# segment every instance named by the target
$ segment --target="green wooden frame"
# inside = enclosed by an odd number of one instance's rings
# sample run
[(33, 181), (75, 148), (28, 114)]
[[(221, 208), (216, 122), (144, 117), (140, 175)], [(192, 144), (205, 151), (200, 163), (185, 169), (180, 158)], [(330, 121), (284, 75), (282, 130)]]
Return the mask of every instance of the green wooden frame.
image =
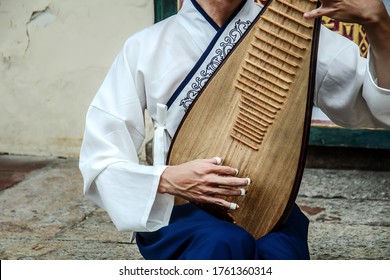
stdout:
[[(367, 148), (390, 149), (390, 130), (353, 129), (342, 128), (332, 125), (319, 125), (313, 124), (311, 128), (309, 141), (309, 145), (316, 146), (344, 147)], [(177, 0), (154, 0), (155, 10), (155, 22), (160, 21), (176, 13), (177, 11)]]
[(314, 146), (344, 147), (365, 148), (386, 149), (390, 149), (390, 130), (350, 129), (336, 127), (325, 127), (314, 125), (312, 125), (310, 131), (309, 145)]
[(155, 21), (156, 22), (158, 22), (176, 13), (177, 13), (178, 6), (177, 4), (177, 0), (154, 0)]

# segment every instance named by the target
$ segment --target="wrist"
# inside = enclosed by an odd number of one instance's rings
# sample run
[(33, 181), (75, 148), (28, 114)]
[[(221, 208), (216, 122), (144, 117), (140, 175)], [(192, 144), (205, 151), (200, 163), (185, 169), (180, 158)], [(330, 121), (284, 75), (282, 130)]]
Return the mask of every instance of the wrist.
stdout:
[(379, 25), (384, 23), (385, 24), (389, 24), (387, 23), (390, 18), (389, 14), (390, 12), (390, 0), (380, 0), (378, 1), (372, 1), (368, 3), (367, 9), (365, 9), (365, 16), (362, 22), (362, 25), (365, 29), (374, 28)]
[[(170, 176), (167, 174), (167, 169), (170, 167), (168, 166), (167, 166), (162, 173), (160, 177), (159, 186), (158, 184), (157, 192), (162, 194), (166, 193), (170, 193), (170, 184), (168, 179), (166, 178)], [(168, 174), (169, 173), (169, 170), (168, 170)]]

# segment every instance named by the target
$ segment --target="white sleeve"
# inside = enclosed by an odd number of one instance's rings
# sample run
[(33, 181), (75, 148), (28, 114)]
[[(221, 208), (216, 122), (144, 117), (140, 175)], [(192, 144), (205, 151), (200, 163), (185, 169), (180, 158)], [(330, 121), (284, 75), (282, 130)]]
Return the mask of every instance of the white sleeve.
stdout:
[(145, 129), (144, 118), (145, 99), (142, 75), (138, 75), (129, 65), (128, 58), (135, 55), (136, 49), (125, 46), (116, 59), (88, 110), (86, 121), (86, 126), (80, 154), (80, 162), (79, 166), (84, 179), (84, 195), (106, 210), (119, 231), (154, 231), (168, 224), (174, 201), (173, 197), (169, 195), (158, 194), (157, 190), (161, 174), (167, 166), (145, 166), (139, 164), (138, 152), (143, 142)]
[(390, 90), (378, 87), (375, 81), (375, 74), (366, 59), (361, 57), (358, 46), (351, 41), (331, 31), (325, 27), (322, 27), (321, 31), (317, 65), (316, 88), (315, 104), (334, 122), (341, 126), (355, 128), (361, 128), (365, 127), (376, 128), (390, 128)]

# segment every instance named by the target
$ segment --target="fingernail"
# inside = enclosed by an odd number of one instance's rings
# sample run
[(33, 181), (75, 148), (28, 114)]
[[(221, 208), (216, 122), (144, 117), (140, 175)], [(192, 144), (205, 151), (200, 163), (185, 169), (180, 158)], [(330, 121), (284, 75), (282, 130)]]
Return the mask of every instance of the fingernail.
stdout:
[(251, 179), (250, 178), (246, 178), (247, 180), (247, 185), (248, 187), (251, 183)]
[(236, 177), (239, 173), (239, 170), (237, 169), (234, 170), (236, 171), (235, 175)]
[(214, 157), (215, 160), (216, 158), (217, 163), (215, 164), (220, 165), (221, 165), (222, 161), (223, 160), (219, 157)]
[(239, 206), (235, 203), (231, 202), (233, 203), (230, 203), (230, 205), (229, 209), (231, 210), (235, 210), (239, 208)]
[(240, 195), (243, 196), (246, 194), (246, 190), (241, 188), (240, 191)]

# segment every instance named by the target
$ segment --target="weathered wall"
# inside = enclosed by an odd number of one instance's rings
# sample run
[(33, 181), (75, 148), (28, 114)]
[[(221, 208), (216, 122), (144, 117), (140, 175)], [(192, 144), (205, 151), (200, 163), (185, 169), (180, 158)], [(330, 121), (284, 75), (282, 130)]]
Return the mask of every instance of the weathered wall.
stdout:
[(140, 29), (154, 22), (153, 0), (0, 0), (0, 153), (77, 157), (82, 139), (86, 110), (102, 81), (115, 56), (128, 36)]

